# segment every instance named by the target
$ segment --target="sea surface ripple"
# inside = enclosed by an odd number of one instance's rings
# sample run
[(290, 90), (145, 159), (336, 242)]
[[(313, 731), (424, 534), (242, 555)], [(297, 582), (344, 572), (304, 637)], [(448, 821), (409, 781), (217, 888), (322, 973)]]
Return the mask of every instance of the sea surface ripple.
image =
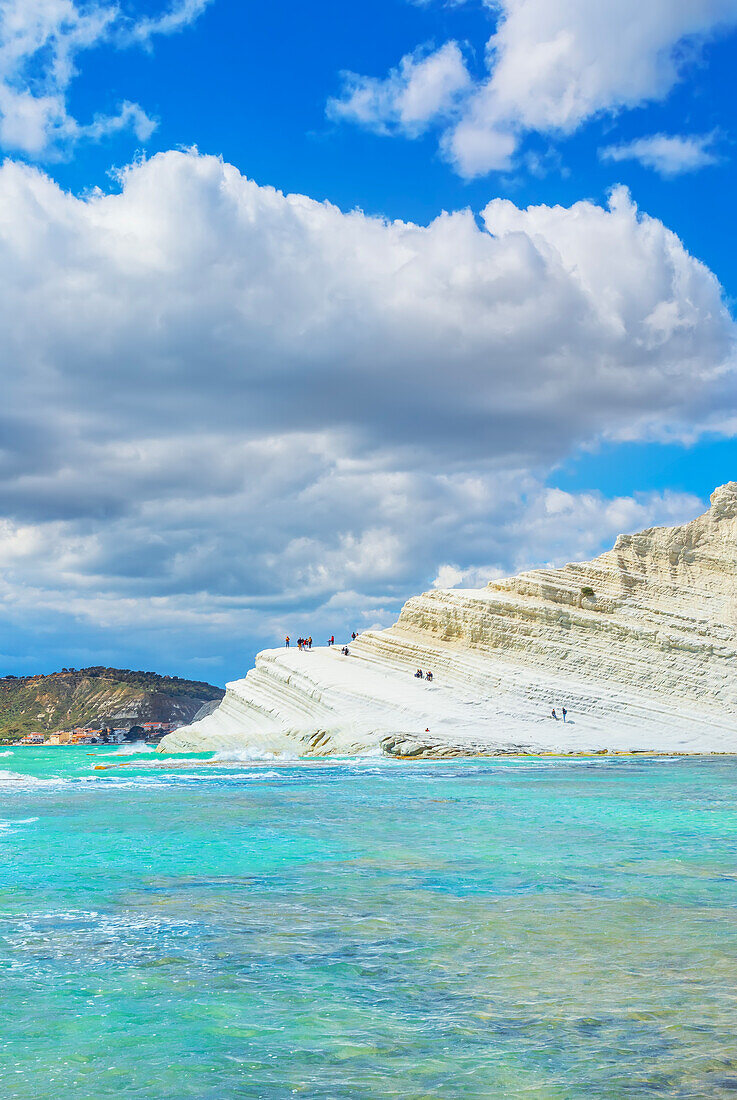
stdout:
[(108, 749), (15, 749), (0, 774), (0, 1011), (0, 1095), (6, 1100), (303, 1098), (307, 1100), (482, 1098), (549, 1100), (731, 1097), (737, 1092), (737, 838), (736, 763), (729, 758), (463, 761), (399, 763), (374, 758), (350, 761), (177, 761), (177, 768), (143, 753), (117, 761)]

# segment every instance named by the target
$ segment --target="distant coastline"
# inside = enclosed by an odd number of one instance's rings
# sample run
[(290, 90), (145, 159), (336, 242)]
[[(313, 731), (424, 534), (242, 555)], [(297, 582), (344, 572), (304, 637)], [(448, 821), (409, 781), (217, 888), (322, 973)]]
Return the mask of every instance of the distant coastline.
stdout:
[(0, 678), (0, 743), (47, 745), (117, 743), (127, 740), (156, 740), (195, 719), (223, 697), (224, 690), (209, 683), (144, 671), (94, 666), (82, 669), (66, 668), (50, 674), (19, 676), (7, 675)]

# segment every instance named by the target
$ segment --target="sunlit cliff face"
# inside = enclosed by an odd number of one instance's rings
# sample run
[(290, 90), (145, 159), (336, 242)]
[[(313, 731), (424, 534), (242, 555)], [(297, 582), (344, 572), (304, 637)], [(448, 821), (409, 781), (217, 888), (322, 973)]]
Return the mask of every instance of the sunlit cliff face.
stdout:
[(737, 483), (729, 483), (712, 494), (712, 509), (683, 527), (651, 529), (618, 539), (614, 549), (589, 562), (535, 570), (473, 589), (435, 589), (407, 601), (394, 628), (363, 633), (348, 648), (294, 653), (288, 649), (264, 651), (246, 678), (231, 684), (217, 712), (165, 739), (164, 747), (173, 751), (225, 747), (320, 755), (382, 749), (396, 755), (526, 751), (737, 751)]

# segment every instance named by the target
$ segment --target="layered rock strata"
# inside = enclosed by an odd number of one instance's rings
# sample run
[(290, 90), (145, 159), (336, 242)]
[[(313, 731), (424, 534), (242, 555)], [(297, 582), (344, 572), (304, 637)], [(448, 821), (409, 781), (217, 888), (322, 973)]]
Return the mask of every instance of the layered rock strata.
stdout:
[[(709, 511), (686, 525), (620, 536), (613, 549), (589, 562), (526, 572), (476, 590), (435, 590), (408, 600), (393, 628), (362, 633), (345, 658), (339, 649), (266, 650), (245, 678), (228, 685), (224, 700), (212, 714), (166, 737), (163, 751), (233, 749), (315, 756), (355, 753), (373, 748), (397, 756), (550, 751), (737, 751), (737, 482), (715, 490)], [(417, 667), (433, 670), (433, 683), (414, 679)], [(565, 706), (570, 714), (566, 724), (550, 715)]]

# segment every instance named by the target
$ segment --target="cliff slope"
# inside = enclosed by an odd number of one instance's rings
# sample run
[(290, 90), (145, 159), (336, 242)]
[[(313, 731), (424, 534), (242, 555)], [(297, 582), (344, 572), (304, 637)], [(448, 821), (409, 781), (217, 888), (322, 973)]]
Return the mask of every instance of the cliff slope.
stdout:
[(79, 670), (66, 670), (48, 675), (0, 678), (0, 740), (13, 740), (31, 732), (48, 733), (63, 729), (100, 723), (113, 726), (142, 721), (191, 721), (206, 702), (223, 698), (223, 690), (206, 683), (159, 675), (154, 673), (95, 667)]
[[(686, 525), (618, 537), (614, 548), (591, 561), (553, 569), (537, 569), (472, 590), (435, 590), (409, 600), (391, 629), (362, 634), (344, 658), (339, 648), (302, 653), (292, 650), (265, 650), (245, 679), (228, 685), (224, 700), (213, 714), (163, 740), (166, 751), (234, 747), (316, 755), (356, 752), (376, 745), (395, 755), (434, 755), (471, 751), (631, 751), (737, 751), (737, 482), (715, 490), (709, 511)], [(433, 670), (433, 684), (412, 677), (417, 667)], [(553, 720), (550, 711), (567, 707), (570, 721)]]

